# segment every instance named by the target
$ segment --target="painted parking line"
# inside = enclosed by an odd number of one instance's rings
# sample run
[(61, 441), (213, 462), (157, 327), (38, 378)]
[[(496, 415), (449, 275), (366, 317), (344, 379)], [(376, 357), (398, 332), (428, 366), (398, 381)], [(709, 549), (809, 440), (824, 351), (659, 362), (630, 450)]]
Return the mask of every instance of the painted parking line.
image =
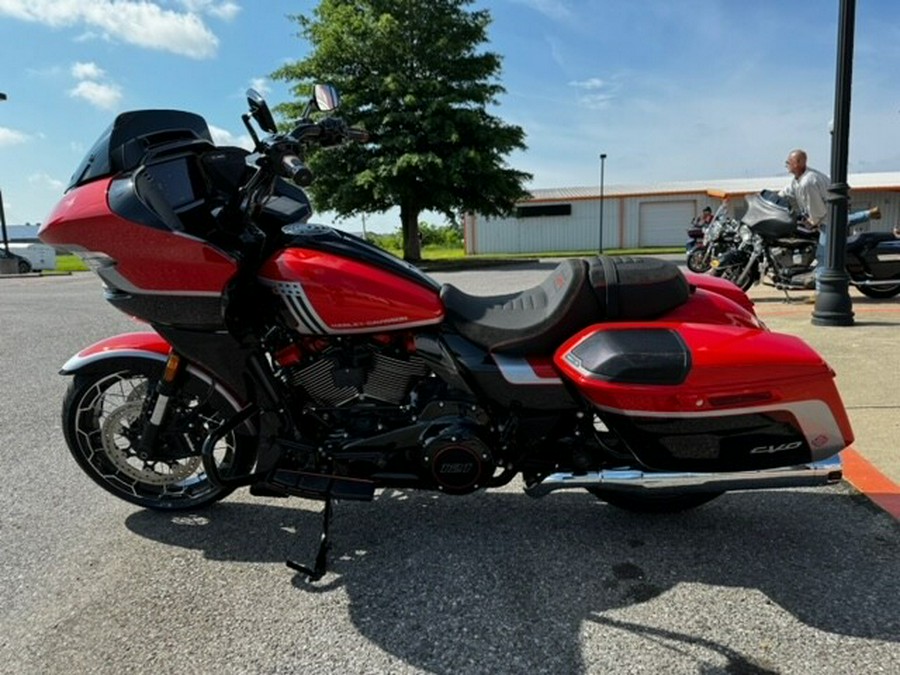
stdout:
[(900, 521), (900, 487), (888, 478), (866, 459), (851, 445), (841, 453), (843, 464), (844, 478), (855, 488), (864, 494), (874, 503)]

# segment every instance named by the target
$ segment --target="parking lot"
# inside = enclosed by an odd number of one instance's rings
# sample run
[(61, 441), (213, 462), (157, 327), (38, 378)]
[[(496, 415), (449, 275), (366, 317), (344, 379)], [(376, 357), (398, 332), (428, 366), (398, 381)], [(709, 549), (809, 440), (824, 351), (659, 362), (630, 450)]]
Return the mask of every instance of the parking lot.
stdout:
[[(105, 303), (95, 275), (0, 279), (0, 469), (5, 481), (0, 497), (0, 672), (17, 673), (630, 673), (900, 673), (900, 525), (845, 484), (828, 488), (729, 494), (694, 511), (675, 516), (636, 516), (606, 506), (585, 493), (565, 493), (534, 500), (524, 495), (517, 481), (502, 489), (462, 497), (383, 490), (372, 503), (337, 504), (329, 575), (310, 586), (283, 564), (287, 557), (312, 558), (317, 544), (320, 502), (252, 498), (243, 490), (208, 511), (179, 515), (150, 513), (116, 500), (96, 486), (75, 465), (63, 443), (58, 412), (67, 382), (56, 371), (69, 356), (97, 338), (141, 328)], [(489, 272), (435, 275), (478, 294), (529, 286), (546, 273), (546, 266), (527, 265)]]

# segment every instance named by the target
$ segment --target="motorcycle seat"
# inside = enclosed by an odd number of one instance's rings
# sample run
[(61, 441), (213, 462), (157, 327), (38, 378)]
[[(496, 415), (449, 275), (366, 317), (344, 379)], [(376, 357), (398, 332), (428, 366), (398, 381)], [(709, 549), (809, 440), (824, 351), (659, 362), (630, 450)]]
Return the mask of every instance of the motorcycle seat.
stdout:
[(443, 284), (440, 294), (445, 308), (447, 322), (461, 334), (475, 344), (489, 351), (513, 354), (551, 354), (564, 340), (598, 316), (598, 303), (588, 283), (588, 265), (583, 259), (568, 259), (559, 264), (541, 284), (519, 292), (490, 296), (469, 295), (451, 284)]
[(567, 339), (586, 326), (606, 320), (641, 320), (656, 317), (686, 302), (690, 294), (690, 287), (678, 268), (671, 262), (647, 258), (615, 258), (600, 256), (590, 260), (570, 259), (560, 263), (540, 285), (520, 292), (493, 296), (470, 295), (449, 284), (442, 285), (441, 292), (447, 323), (467, 339), (488, 351), (519, 355), (550, 355)]

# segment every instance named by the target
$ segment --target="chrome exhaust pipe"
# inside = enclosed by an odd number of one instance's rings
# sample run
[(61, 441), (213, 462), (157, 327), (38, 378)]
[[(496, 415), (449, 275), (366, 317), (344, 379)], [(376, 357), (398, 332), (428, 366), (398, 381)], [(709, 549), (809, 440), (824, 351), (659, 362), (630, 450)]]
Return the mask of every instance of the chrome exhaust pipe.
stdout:
[(709, 473), (689, 472), (648, 472), (632, 469), (614, 469), (580, 474), (566, 473), (551, 474), (538, 483), (525, 487), (525, 492), (530, 496), (538, 498), (559, 490), (599, 488), (633, 493), (696, 492), (713, 492), (756, 489), (800, 487), (817, 487), (836, 483), (842, 479), (842, 468), (839, 453), (827, 459), (802, 465), (755, 471), (744, 471)]
[(877, 287), (896, 286), (900, 284), (900, 280), (896, 279), (878, 280), (873, 280), (855, 281), (850, 278), (850, 284), (856, 286)]

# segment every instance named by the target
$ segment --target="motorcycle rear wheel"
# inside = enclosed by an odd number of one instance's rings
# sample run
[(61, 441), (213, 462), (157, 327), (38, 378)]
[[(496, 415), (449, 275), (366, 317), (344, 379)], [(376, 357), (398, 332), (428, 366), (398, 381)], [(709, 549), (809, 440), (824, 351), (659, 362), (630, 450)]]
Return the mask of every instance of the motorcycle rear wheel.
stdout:
[(900, 282), (896, 285), (890, 286), (880, 286), (876, 287), (870, 286), (857, 286), (857, 289), (864, 295), (873, 299), (888, 299), (900, 294)]
[[(141, 358), (107, 360), (100, 369), (74, 376), (64, 399), (62, 419), (64, 434), (69, 449), (79, 466), (98, 484), (116, 497), (149, 509), (171, 511), (196, 509), (207, 506), (231, 493), (233, 489), (217, 487), (210, 481), (203, 468), (201, 457), (202, 444), (208, 432), (237, 411), (234, 402), (218, 388), (190, 370), (179, 391), (170, 401), (152, 458), (140, 459), (138, 444), (143, 425), (145, 399), (148, 393), (154, 391), (165, 362)], [(254, 458), (252, 437), (232, 432), (219, 442), (213, 452), (222, 476), (243, 475), (249, 471)]]
[(600, 488), (591, 488), (587, 490), (604, 502), (621, 509), (637, 513), (653, 514), (676, 513), (696, 508), (720, 496), (724, 492), (701, 492), (679, 493), (645, 494), (627, 493)]

